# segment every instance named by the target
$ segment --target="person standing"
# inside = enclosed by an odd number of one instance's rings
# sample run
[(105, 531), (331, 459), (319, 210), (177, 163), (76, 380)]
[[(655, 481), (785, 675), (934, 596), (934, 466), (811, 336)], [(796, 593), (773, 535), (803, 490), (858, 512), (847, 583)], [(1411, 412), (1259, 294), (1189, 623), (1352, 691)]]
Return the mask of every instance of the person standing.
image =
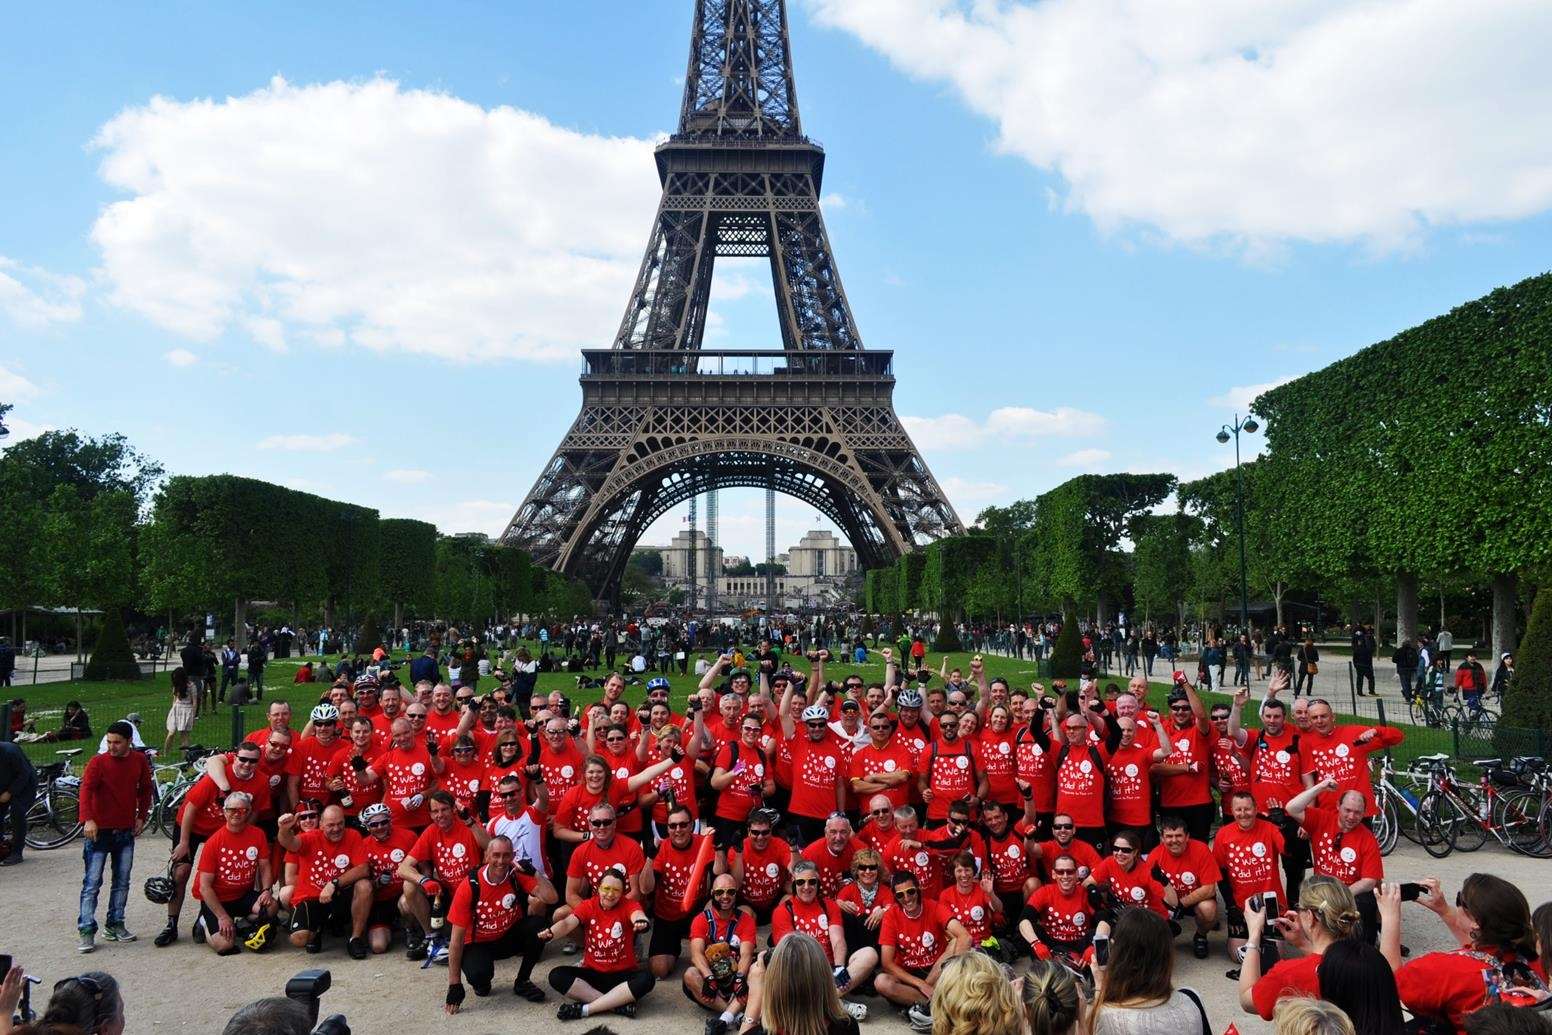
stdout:
[(1297, 668), (1297, 677), (1295, 685), (1294, 696), (1299, 696), (1301, 690), (1307, 690), (1309, 694), (1313, 695), (1314, 678), (1319, 670), (1318, 664), (1320, 656), (1312, 635), (1307, 635), (1298, 648), (1296, 656)]
[(14, 648), (6, 637), (0, 637), (0, 686), (8, 687), (12, 685), (13, 676), (16, 662), (16, 652)]
[(1357, 696), (1365, 696), (1364, 685), (1367, 680), (1369, 696), (1378, 696), (1375, 685), (1373, 668), (1374, 654), (1376, 647), (1374, 635), (1368, 627), (1356, 625), (1352, 637), (1352, 660), (1355, 676)]
[(1454, 643), (1453, 634), (1442, 624), (1435, 638), (1436, 655), (1444, 660), (1447, 665), (1450, 661)]
[(22, 863), (27, 814), (34, 800), (37, 780), (35, 770), (30, 761), (18, 746), (8, 741), (0, 741), (0, 831), (8, 831), (10, 852), (0, 860), (0, 866), (11, 866)]
[(136, 838), (145, 825), (152, 803), (152, 779), (147, 756), (131, 749), (132, 727), (123, 720), (112, 723), (107, 731), (108, 751), (89, 759), (80, 784), (79, 814), (84, 824), (84, 872), (78, 920), (79, 952), (93, 952), (98, 928), (95, 916), (105, 865), (111, 856), (112, 880), (105, 933), (107, 940), (125, 942), (136, 940), (124, 923)]
[(267, 650), (264, 636), (260, 635), (250, 643), (247, 654), (248, 662), (248, 677), (254, 700), (261, 700), (263, 691), (263, 673), (267, 658)]
[(1418, 649), (1409, 638), (1408, 640), (1403, 640), (1390, 659), (1396, 668), (1404, 699), (1410, 699), (1413, 693), (1412, 689), (1418, 666)]

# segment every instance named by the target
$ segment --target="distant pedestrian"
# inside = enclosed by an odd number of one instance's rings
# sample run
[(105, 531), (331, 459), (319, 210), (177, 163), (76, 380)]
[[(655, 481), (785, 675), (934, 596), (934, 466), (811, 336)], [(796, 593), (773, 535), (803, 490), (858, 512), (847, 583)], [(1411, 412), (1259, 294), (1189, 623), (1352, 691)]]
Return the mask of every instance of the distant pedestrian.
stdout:
[(14, 648), (6, 637), (0, 637), (0, 687), (11, 687), (16, 663), (16, 653)]
[(84, 872), (78, 920), (78, 952), (93, 952), (98, 928), (95, 915), (105, 867), (111, 857), (112, 880), (105, 932), (107, 940), (124, 942), (136, 940), (124, 925), (136, 839), (146, 823), (152, 801), (152, 779), (147, 756), (131, 748), (133, 731), (129, 723), (121, 720), (108, 727), (108, 753), (93, 756), (86, 766), (80, 785), (79, 814), (84, 824)]
[(192, 681), (186, 670), (180, 667), (171, 672), (172, 700), (166, 719), (166, 736), (162, 753), (164, 757), (170, 757), (173, 738), (181, 735), (181, 747), (190, 747), (192, 729), (197, 714), (194, 699), (197, 690), (191, 685)]
[(22, 862), (27, 814), (34, 800), (36, 789), (36, 771), (20, 747), (10, 741), (0, 741), (0, 830), (6, 833), (10, 843), (9, 851), (0, 860), (0, 866), (11, 866)]

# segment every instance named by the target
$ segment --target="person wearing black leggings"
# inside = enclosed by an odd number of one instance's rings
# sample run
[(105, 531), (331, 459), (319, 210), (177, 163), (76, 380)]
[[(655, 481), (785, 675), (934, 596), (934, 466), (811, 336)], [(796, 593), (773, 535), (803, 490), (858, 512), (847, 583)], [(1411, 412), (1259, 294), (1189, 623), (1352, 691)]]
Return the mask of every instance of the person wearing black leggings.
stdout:
[(648, 930), (649, 922), (639, 902), (625, 901), (626, 877), (619, 868), (611, 868), (598, 879), (594, 896), (580, 903), (573, 912), (537, 933), (543, 943), (565, 935), (585, 924), (586, 938), (582, 966), (556, 966), (547, 976), (552, 987), (570, 1000), (560, 1006), (557, 1015), (562, 1022), (612, 1011), (633, 1018), (638, 1004), (651, 990), (656, 982), (650, 970), (639, 967), (635, 949), (636, 936)]

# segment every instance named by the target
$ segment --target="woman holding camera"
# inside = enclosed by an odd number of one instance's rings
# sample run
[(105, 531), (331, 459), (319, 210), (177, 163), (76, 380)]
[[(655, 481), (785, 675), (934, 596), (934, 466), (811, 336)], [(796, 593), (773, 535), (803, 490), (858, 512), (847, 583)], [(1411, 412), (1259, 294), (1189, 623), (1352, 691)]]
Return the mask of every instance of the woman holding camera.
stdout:
[(1269, 920), (1264, 910), (1246, 909), (1246, 945), (1238, 982), (1241, 1009), (1272, 1021), (1277, 1001), (1287, 995), (1320, 995), (1318, 969), (1326, 951), (1339, 939), (1354, 937), (1361, 917), (1351, 890), (1335, 878), (1317, 875), (1302, 882), (1298, 906), (1288, 915), (1269, 919), (1289, 944), (1305, 955), (1280, 961), (1263, 975), (1260, 950)]
[(611, 1011), (634, 1018), (637, 1003), (650, 992), (655, 982), (651, 971), (638, 965), (635, 949), (636, 936), (647, 930), (649, 922), (639, 902), (625, 900), (626, 876), (619, 868), (611, 868), (600, 877), (593, 897), (582, 902), (571, 914), (539, 932), (539, 940), (546, 942), (568, 934), (579, 926), (586, 925), (585, 950), (581, 966), (557, 966), (550, 972), (548, 980), (554, 989), (572, 1001), (561, 1004), (556, 1016), (565, 1022)]

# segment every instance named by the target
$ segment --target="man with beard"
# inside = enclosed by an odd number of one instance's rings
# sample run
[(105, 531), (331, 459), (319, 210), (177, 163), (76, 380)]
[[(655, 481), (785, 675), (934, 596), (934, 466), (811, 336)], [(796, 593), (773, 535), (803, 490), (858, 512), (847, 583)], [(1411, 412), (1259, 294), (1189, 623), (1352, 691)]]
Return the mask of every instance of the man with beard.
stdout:
[(683, 986), (688, 997), (715, 1015), (706, 1021), (705, 1035), (723, 1035), (733, 1027), (748, 998), (748, 978), (754, 959), (757, 936), (755, 918), (747, 908), (737, 906), (738, 882), (731, 874), (724, 873), (714, 880), (709, 905), (692, 919), (690, 926), (690, 964), (683, 977)]
[(986, 795), (987, 783), (984, 768), (980, 763), (975, 745), (959, 735), (959, 713), (947, 711), (937, 719), (940, 736), (931, 742), (920, 760), (921, 770), (918, 780), (918, 788), (925, 804), (928, 826), (939, 826), (947, 821), (950, 804), (969, 798), (972, 806)]

